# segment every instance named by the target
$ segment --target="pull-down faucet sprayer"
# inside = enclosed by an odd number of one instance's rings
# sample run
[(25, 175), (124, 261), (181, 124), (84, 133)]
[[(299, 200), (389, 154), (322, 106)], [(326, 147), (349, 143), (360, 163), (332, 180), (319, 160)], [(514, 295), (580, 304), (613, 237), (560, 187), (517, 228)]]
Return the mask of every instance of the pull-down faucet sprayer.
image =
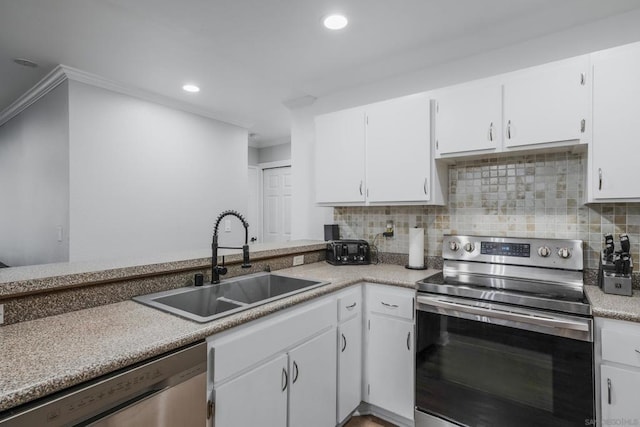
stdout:
[[(217, 255), (218, 249), (243, 249), (243, 261), (242, 268), (250, 268), (251, 266), (249, 257), (248, 234), (248, 230), (249, 224), (239, 212), (230, 210), (221, 213), (217, 218), (215, 224), (212, 242), (212, 276), (211, 283), (214, 284), (220, 283), (220, 275), (224, 275), (227, 273), (227, 269), (224, 265), (224, 256), (222, 266), (219, 266), (217, 262)], [(227, 216), (236, 216), (241, 222), (245, 229), (245, 239), (243, 247), (224, 247), (218, 246), (218, 230), (222, 219)]]

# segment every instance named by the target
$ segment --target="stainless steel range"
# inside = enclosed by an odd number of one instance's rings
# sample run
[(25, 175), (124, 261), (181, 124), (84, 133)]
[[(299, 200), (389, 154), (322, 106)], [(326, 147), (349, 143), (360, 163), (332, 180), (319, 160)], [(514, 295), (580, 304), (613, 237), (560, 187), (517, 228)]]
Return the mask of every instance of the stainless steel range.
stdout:
[(416, 356), (416, 426), (581, 426), (594, 422), (593, 329), (591, 310), (583, 290), (583, 260), (582, 241), (568, 240), (445, 235), (443, 242), (443, 272), (418, 282)]

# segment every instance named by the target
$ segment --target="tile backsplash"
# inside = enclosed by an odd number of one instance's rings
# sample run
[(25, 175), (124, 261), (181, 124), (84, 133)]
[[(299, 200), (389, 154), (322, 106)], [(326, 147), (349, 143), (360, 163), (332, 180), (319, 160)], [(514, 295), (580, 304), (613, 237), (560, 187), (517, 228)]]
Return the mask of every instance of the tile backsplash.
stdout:
[[(496, 157), (459, 162), (449, 166), (449, 200), (446, 207), (423, 206), (339, 207), (334, 209), (334, 222), (340, 224), (341, 238), (363, 238), (375, 243), (381, 252), (408, 253), (409, 243), (409, 227), (425, 227), (425, 256), (442, 256), (442, 234), (466, 234), (528, 237), (579, 239), (585, 241), (586, 268), (598, 268), (598, 253), (603, 248), (603, 233), (613, 233), (617, 242), (619, 233), (629, 233), (634, 263), (640, 262), (640, 203), (615, 203), (584, 205), (584, 181), (587, 159), (584, 153), (554, 153), (505, 157)], [(395, 229), (394, 238), (385, 238), (381, 235), (388, 220), (393, 220)]]

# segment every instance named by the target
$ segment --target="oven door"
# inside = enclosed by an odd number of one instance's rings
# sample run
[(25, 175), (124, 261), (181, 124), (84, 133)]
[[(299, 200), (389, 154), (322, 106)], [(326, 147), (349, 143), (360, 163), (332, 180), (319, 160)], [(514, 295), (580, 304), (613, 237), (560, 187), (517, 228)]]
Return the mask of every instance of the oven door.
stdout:
[(581, 426), (594, 424), (593, 330), (592, 319), (444, 296), (419, 294), (417, 298), (416, 377), (416, 426), (443, 426), (448, 425), (483, 426)]

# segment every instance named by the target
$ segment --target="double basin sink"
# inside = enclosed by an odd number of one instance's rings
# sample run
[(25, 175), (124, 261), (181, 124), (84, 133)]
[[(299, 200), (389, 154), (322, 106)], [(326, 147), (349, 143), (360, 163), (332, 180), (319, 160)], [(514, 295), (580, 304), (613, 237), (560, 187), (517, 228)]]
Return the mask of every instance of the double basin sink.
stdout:
[(207, 322), (283, 298), (327, 284), (328, 282), (295, 278), (266, 273), (259, 273), (221, 281), (221, 284), (206, 284), (199, 287), (191, 286), (132, 298), (140, 303), (201, 323)]

